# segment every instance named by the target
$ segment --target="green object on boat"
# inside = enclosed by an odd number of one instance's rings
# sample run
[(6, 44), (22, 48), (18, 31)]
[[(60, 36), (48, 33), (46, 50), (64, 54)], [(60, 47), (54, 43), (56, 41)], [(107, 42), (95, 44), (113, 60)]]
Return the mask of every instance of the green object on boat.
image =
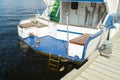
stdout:
[(52, 10), (50, 14), (50, 20), (57, 22), (59, 22), (60, 18), (60, 9), (59, 11), (60, 1), (58, 0), (56, 0), (52, 8)]

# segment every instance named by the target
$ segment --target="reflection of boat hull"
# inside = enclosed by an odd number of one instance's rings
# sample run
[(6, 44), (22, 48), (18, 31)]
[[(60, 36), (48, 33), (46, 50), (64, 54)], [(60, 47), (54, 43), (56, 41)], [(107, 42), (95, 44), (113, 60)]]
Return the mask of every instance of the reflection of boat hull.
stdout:
[[(84, 3), (79, 2), (78, 6), (80, 7), (76, 8), (76, 10), (70, 9), (70, 10), (69, 14), (66, 14), (66, 10), (65, 12), (66, 7), (70, 7), (70, 2), (63, 2), (65, 1), (61, 2), (62, 9), (60, 9), (61, 13), (60, 11), (61, 16), (60, 17), (60, 22), (62, 23), (58, 23), (42, 18), (40, 17), (42, 16), (37, 16), (33, 19), (29, 19), (21, 22), (18, 26), (18, 33), (21, 38), (23, 41), (24, 42), (33, 49), (37, 51), (38, 52), (43, 52), (46, 54), (51, 54), (63, 57), (63, 58), (68, 59), (73, 61), (77, 61), (82, 62), (86, 60), (95, 50), (99, 48), (104, 41), (107, 40), (109, 32), (109, 31), (113, 25), (113, 15), (111, 14), (107, 14), (107, 10), (105, 4), (100, 3), (96, 3), (96, 7), (97, 7), (95, 10), (95, 5), (93, 5), (90, 7), (88, 7), (91, 3)], [(85, 10), (87, 5), (87, 12), (88, 12), (89, 10), (90, 14), (86, 14), (86, 16), (84, 16), (85, 14), (81, 12), (81, 14), (79, 14), (79, 10), (83, 9), (84, 8)], [(98, 9), (104, 10), (103, 11), (103, 15), (99, 16), (99, 20), (97, 20), (98, 16), (98, 12), (96, 10)], [(91, 19), (92, 16), (92, 20), (90, 19), (90, 22), (87, 17), (88, 15)], [(77, 19), (77, 16), (79, 16), (79, 19)], [(83, 7), (80, 6), (81, 3)], [(87, 18), (84, 19), (83, 16)], [(92, 9), (93, 7), (94, 6), (94, 9)], [(64, 24), (68, 23), (67, 24), (67, 25)], [(103, 9), (100, 8), (102, 7)], [(85, 12), (84, 10), (83, 12)], [(91, 14), (92, 11), (92, 15)], [(66, 20), (65, 18), (66, 16)], [(66, 6), (67, 5), (69, 6)], [(94, 22), (95, 21), (97, 22)], [(79, 22), (81, 23), (78, 23)]]
[(18, 43), (20, 48), (25, 52), (27, 52), (29, 50), (29, 46), (25, 43), (24, 44), (23, 40), (19, 40), (19, 42)]

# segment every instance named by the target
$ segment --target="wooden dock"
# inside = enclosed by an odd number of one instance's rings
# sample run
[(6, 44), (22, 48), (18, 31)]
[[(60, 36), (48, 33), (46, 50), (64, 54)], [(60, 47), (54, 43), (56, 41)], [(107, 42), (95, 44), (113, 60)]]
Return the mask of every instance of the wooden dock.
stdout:
[(96, 53), (90, 57), (87, 63), (83, 65), (80, 69), (74, 69), (69, 73), (62, 78), (60, 79), (63, 80), (120, 80), (120, 32), (113, 38), (112, 43), (113, 41), (113, 48), (111, 56), (108, 58), (109, 57), (100, 56), (98, 51), (94, 52)]

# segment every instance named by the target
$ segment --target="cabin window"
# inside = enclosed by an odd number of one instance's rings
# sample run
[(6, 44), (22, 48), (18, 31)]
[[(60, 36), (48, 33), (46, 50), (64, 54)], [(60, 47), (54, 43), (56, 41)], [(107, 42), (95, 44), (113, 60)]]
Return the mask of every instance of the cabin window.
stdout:
[(78, 2), (71, 2), (71, 9), (76, 10), (78, 9)]
[(96, 3), (91, 3), (91, 7), (96, 7)]

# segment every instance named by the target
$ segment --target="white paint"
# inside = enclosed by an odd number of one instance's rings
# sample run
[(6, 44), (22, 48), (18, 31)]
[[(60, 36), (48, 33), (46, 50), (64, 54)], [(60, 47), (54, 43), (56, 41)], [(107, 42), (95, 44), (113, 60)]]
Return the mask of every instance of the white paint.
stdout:
[(55, 38), (56, 38), (57, 34), (57, 28), (55, 23), (49, 23), (49, 27), (50, 31), (49, 35)]
[(49, 27), (44, 27), (42, 28), (37, 28), (37, 32), (36, 36), (41, 37), (46, 36), (50, 34), (50, 30)]
[[(78, 18), (79, 20), (78, 13), (79, 15), (78, 10), (80, 9), (75, 10), (71, 9), (71, 7), (69, 7), (70, 9), (69, 14), (68, 20), (69, 18), (69, 24), (78, 25), (79, 23)], [(71, 6), (71, 4), (69, 5)]]
[(108, 13), (113, 13), (117, 11), (118, 5), (119, 4), (119, 0), (107, 0), (105, 1), (107, 5), (106, 4), (108, 11)]
[(115, 23), (113, 24), (115, 28), (111, 28), (110, 31), (109, 38), (112, 39), (120, 30), (120, 23)]
[[(58, 39), (67, 41), (67, 32), (63, 32), (57, 31), (57, 37), (56, 38)], [(81, 35), (77, 34), (69, 33), (69, 40), (70, 40), (79, 36)]]
[(74, 44), (70, 43), (69, 44), (69, 49), (68, 53), (69, 51), (68, 55), (74, 57), (77, 55), (81, 60), (82, 56), (84, 46)]
[(112, 24), (116, 27), (116, 32), (117, 34), (120, 30), (120, 23), (116, 23)]
[(30, 34), (32, 34), (39, 37), (42, 37), (50, 34), (50, 29), (47, 27), (39, 28), (31, 26), (32, 27), (24, 28), (20, 28), (18, 25), (18, 35), (23, 38), (26, 38), (30, 36)]
[[(99, 44), (100, 44), (101, 39), (102, 41), (101, 36), (102, 34), (98, 36), (90, 41), (87, 47), (86, 52), (85, 58), (89, 57), (92, 53), (93, 54), (96, 49), (97, 49), (98, 45)], [(94, 35), (94, 34), (93, 33), (93, 35)]]
[[(81, 27), (73, 26), (69, 25), (69, 27), (68, 25), (69, 31), (81, 33), (86, 33), (93, 34), (99, 31), (101, 29), (94, 29)], [(57, 25), (57, 29), (62, 30), (68, 31), (67, 30), (67, 26), (65, 25)]]

